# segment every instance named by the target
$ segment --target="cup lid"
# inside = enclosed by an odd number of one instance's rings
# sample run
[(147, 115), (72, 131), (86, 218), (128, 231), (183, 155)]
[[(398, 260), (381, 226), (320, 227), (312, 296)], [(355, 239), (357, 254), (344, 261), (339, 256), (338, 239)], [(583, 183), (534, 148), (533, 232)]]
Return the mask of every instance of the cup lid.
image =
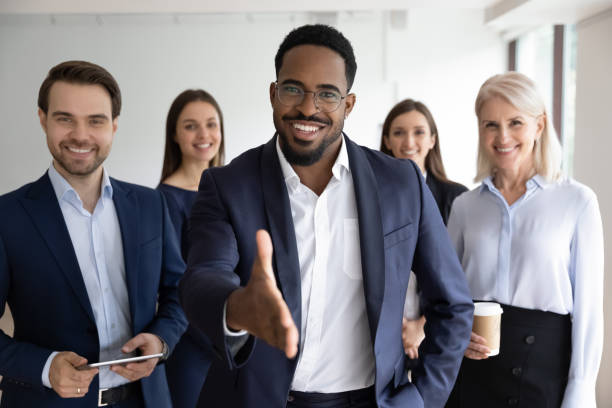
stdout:
[(475, 309), (474, 310), (474, 315), (481, 316), (490, 316), (504, 313), (503, 312), (503, 308), (497, 303), (493, 302), (474, 302)]

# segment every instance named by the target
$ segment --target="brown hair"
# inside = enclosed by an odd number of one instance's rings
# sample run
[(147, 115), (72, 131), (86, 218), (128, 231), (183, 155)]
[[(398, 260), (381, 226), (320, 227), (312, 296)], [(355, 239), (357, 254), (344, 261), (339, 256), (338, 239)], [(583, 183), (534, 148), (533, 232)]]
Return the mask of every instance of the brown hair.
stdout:
[(401, 115), (415, 110), (424, 115), (428, 123), (431, 132), (431, 136), (435, 138), (434, 145), (425, 158), (425, 169), (428, 173), (432, 173), (436, 178), (447, 183), (448, 181), (441, 156), (440, 146), (437, 128), (436, 124), (430, 111), (422, 102), (409, 99), (405, 99), (394, 106), (388, 114), (383, 124), (381, 139), (380, 151), (388, 155), (393, 156), (393, 154), (386, 146), (384, 142), (384, 137), (389, 137), (389, 133), (391, 124), (395, 118)]
[(119, 87), (115, 79), (107, 70), (100, 66), (86, 61), (78, 61), (75, 60), (63, 62), (50, 69), (47, 76), (41, 85), (38, 98), (38, 106), (43, 112), (48, 113), (49, 93), (52, 86), (55, 82), (61, 81), (69, 83), (89, 85), (100, 85), (104, 87), (109, 94), (111, 100), (112, 114), (112, 119), (115, 119), (120, 114), (121, 106), (121, 95)]
[(205, 91), (200, 89), (188, 89), (179, 94), (172, 103), (168, 113), (166, 124), (166, 137), (164, 157), (161, 178), (160, 182), (162, 182), (172, 174), (180, 167), (182, 160), (182, 155), (178, 143), (174, 140), (178, 119), (185, 106), (189, 103), (195, 101), (201, 101), (211, 104), (217, 112), (220, 121), (221, 139), (219, 149), (217, 153), (209, 163), (209, 167), (214, 167), (224, 165), (224, 133), (223, 116), (220, 108), (217, 102), (212, 95)]

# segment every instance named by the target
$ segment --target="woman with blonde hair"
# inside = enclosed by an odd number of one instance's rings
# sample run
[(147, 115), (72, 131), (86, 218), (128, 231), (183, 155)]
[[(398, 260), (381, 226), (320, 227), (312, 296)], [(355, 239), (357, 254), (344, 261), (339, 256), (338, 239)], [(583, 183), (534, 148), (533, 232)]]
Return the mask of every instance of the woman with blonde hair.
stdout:
[(480, 88), (475, 105), (479, 131), (479, 144), (476, 181), (482, 181), (479, 187), (457, 198), (452, 208), (448, 228), (467, 278), (474, 300), (499, 302), (503, 307), (499, 356), (489, 356), (490, 350), (483, 338), (473, 333), (447, 407), (595, 407), (595, 384), (601, 356), (603, 337), (603, 234), (597, 198), (591, 189), (573, 180), (561, 177), (561, 149), (542, 100), (532, 80), (519, 73), (512, 72), (490, 77)]

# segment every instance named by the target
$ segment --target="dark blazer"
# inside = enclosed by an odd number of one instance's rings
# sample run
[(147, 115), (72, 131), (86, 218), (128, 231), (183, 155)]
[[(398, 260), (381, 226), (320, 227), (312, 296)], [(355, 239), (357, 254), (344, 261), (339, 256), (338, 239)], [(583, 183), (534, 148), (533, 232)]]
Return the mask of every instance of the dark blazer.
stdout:
[[(0, 197), (0, 312), (8, 304), (13, 315), (15, 331), (13, 339), (0, 331), (0, 373), (3, 377), (1, 407), (97, 407), (98, 375), (94, 378), (86, 395), (78, 399), (61, 399), (55, 391), (42, 385), (42, 373), (45, 362), (52, 351), (73, 351), (95, 363), (99, 358), (99, 341), (92, 309), (67, 227), (49, 177), (46, 173), (38, 180)], [(178, 301), (177, 284), (185, 268), (163, 198), (157, 191), (111, 179), (114, 201), (122, 235), (125, 269), (133, 334), (148, 332), (159, 335), (172, 349), (187, 325)], [(149, 377), (141, 381), (146, 407), (168, 408), (171, 404), (163, 366), (158, 366)]]
[[(165, 363), (166, 374), (172, 401), (173, 408), (194, 408), (197, 404), (198, 398), (213, 357), (211, 342), (199, 331), (190, 324)], [(167, 202), (169, 215), (181, 246), (182, 255), (186, 260), (188, 249), (188, 244), (186, 235), (189, 213), (197, 195), (195, 191), (186, 190), (165, 184), (161, 184), (156, 188), (162, 192)]]
[[(412, 162), (395, 160), (381, 153), (357, 145), (345, 138), (357, 202), (364, 288), (367, 313), (376, 363), (376, 399), (380, 407), (442, 407), (449, 394), (470, 336), (473, 306), (464, 276), (439, 213), (418, 169)], [(200, 396), (199, 407), (284, 407), (298, 359), (287, 359), (283, 352), (251, 336), (245, 346), (232, 359), (223, 330), (223, 306), (230, 293), (248, 281), (256, 251), (255, 232), (262, 227), (270, 232), (274, 248), (274, 266), (277, 282), (298, 329), (301, 325), (301, 285), (297, 246), (287, 191), (275, 147), (275, 137), (266, 144), (246, 152), (224, 167), (208, 169), (203, 175), (198, 196), (192, 210), (189, 236), (191, 243), (186, 274), (180, 284), (181, 301), (190, 322), (209, 336), (220, 359), (214, 360)], [(411, 268), (415, 271), (427, 302), (424, 312), (427, 319), (426, 338), (421, 349), (426, 356), (413, 372), (413, 384), (408, 381), (404, 364), (406, 359), (401, 340), (403, 306)]]
[(456, 197), (469, 189), (461, 184), (450, 181), (442, 181), (430, 172), (427, 172), (426, 183), (430, 190), (438, 206), (445, 225), (447, 224), (453, 202)]

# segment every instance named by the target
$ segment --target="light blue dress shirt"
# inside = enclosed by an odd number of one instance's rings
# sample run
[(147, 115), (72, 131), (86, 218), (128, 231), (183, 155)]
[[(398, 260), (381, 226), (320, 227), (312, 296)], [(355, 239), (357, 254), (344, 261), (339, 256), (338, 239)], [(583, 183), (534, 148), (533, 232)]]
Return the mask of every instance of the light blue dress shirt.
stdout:
[(510, 206), (490, 178), (485, 179), (481, 186), (458, 197), (454, 202), (448, 224), (448, 230), (464, 269), (473, 298), (480, 300), (491, 300), (518, 307), (572, 315), (572, 353), (568, 381), (562, 408), (578, 407), (585, 408), (596, 407), (595, 386), (601, 357), (603, 342), (603, 233), (600, 213), (596, 196), (591, 189), (573, 180), (550, 182), (536, 175), (526, 183), (526, 193)]
[[(132, 336), (130, 309), (126, 281), (122, 237), (119, 223), (113, 200), (113, 190), (108, 174), (104, 168), (100, 197), (92, 213), (86, 210), (78, 194), (51, 164), (48, 173), (55, 192), (72, 242), (83, 278), (96, 323), (100, 345), (99, 362), (129, 356), (121, 353), (121, 348)], [(102, 367), (99, 373), (100, 388), (112, 388), (130, 381), (113, 372), (107, 367)], [(43, 369), (42, 378), (43, 384), (50, 388), (49, 373), (50, 363), (58, 352), (54, 352), (49, 357)]]

